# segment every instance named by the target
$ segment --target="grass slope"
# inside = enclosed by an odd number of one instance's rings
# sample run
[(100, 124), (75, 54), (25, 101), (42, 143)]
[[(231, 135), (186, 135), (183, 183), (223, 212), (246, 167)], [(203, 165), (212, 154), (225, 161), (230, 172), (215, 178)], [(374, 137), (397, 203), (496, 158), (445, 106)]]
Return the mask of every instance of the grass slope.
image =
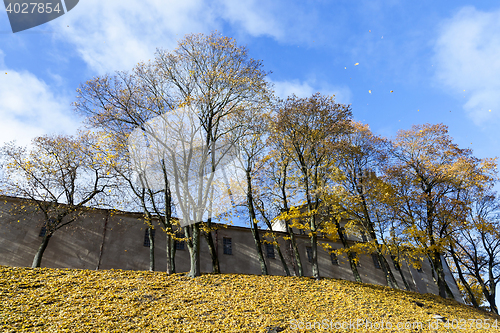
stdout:
[[(500, 332), (500, 329), (485, 329), (484, 323), (477, 320), (489, 319), (489, 324), (494, 323), (498, 317), (430, 294), (421, 294), (391, 289), (386, 287), (334, 279), (323, 279), (316, 281), (310, 278), (240, 275), (204, 275), (193, 280), (181, 274), (167, 275), (161, 272), (109, 270), (41, 269), (19, 268), (0, 266), (0, 332), (228, 332), (375, 332)], [(446, 328), (444, 322), (437, 322), (432, 315), (441, 315), (453, 324), (454, 328)], [(457, 321), (475, 319), (458, 329)], [(393, 329), (386, 329), (390, 322)], [(414, 326), (406, 329), (405, 324)], [(378, 328), (382, 322), (383, 329)]]

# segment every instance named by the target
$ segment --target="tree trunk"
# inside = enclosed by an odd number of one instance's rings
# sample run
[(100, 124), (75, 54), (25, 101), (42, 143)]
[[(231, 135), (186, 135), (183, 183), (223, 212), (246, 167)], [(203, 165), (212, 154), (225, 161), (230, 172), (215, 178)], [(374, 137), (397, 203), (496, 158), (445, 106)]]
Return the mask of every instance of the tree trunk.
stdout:
[(39, 268), (41, 264), (42, 257), (45, 250), (52, 235), (47, 232), (45, 236), (44, 236), (41, 244), (39, 247), (37, 252), (35, 256), (32, 264), (32, 268)]
[(436, 271), (437, 279), (437, 283), (439, 291), (439, 295), (444, 298), (447, 298), (447, 285), (445, 279), (443, 265), (439, 251), (434, 251), (432, 259), (434, 267)]
[(175, 242), (172, 238), (172, 236), (168, 233), (168, 229), (167, 231), (166, 236), (166, 244), (167, 264), (167, 271), (166, 269), (167, 274), (171, 274), (175, 273), (175, 253), (176, 251)]
[(490, 285), (490, 296), (488, 299), (489, 305), (490, 303), (490, 308), (492, 312), (498, 315), (498, 309), (496, 305), (496, 283), (494, 283)]
[(396, 289), (400, 289), (390, 266), (384, 256), (381, 250), (381, 246), (378, 241), (374, 225), (370, 217), (368, 210), (368, 205), (365, 198), (364, 191), (364, 187), (359, 187), (358, 192), (362, 199), (363, 208), (364, 212), (364, 217), (363, 221), (365, 226), (368, 230), (370, 236), (375, 243), (376, 249), (380, 264), (386, 278), (387, 285), (392, 288)]
[(273, 234), (273, 238), (277, 245), (275, 246), (277, 250), (278, 254), (279, 257), (282, 264), (284, 270), (286, 274), (286, 276), (290, 276), (291, 275), (287, 264), (283, 255), (281, 251), (281, 249), (274, 235)]
[(295, 238), (295, 235), (291, 227), (289, 226), (288, 221), (285, 221), (288, 234), (290, 236), (291, 246), (292, 244), (292, 249), (297, 266), (298, 274), (301, 278), (302, 277), (304, 276), (303, 271), (303, 269), (300, 256)]
[[(211, 257), (212, 263), (212, 269), (213, 273), (218, 274), (220, 274), (220, 268), (217, 251), (211, 232), (210, 230), (208, 233), (204, 233), (204, 236), (207, 242), (207, 243)], [(208, 229), (211, 230), (212, 223), (211, 222), (211, 218), (208, 218), (207, 223)]]
[(350, 265), (351, 270), (355, 279), (355, 281), (360, 282), (362, 282), (359, 272), (358, 272), (356, 264), (354, 260), (355, 257), (351, 250), (350, 250), (341, 228), (339, 221), (338, 220), (335, 222), (337, 228), (339, 237), (342, 243), (344, 248), (347, 249), (347, 254)]
[(290, 276), (290, 272), (288, 266), (282, 253), (281, 250), (280, 246), (277, 240), (277, 238), (273, 230), (273, 228), (272, 224), (269, 220), (264, 212), (262, 207), (256, 205), (257, 208), (260, 212), (265, 222), (268, 227), (268, 229), (272, 234), (273, 240), (276, 245), (275, 246), (275, 247), (277, 251), (284, 270), (286, 274), (286, 276)]
[(184, 228), (186, 235), (189, 253), (190, 255), (190, 270), (188, 274), (189, 277), (196, 277), (201, 275), (200, 262), (200, 221)]
[(359, 273), (357, 269), (356, 263), (354, 261), (354, 255), (349, 249), (348, 254), (348, 255), (350, 266), (351, 269), (355, 278), (355, 281), (360, 282), (362, 282), (362, 280)]
[(393, 258), (392, 260), (393, 264), (397, 271), (399, 271), (400, 276), (404, 284), (406, 290), (411, 291), (413, 291), (412, 290), (409, 284), (404, 276), (404, 274), (402, 268), (400, 264), (396, 262), (397, 261)]
[(469, 296), (471, 302), (474, 308), (479, 308), (479, 305), (476, 299), (468, 282), (467, 282), (460, 266), (460, 264), (455, 252), (452, 244), (450, 244), (450, 253), (454, 261), (460, 281), (466, 290)]
[(153, 228), (149, 227), (148, 229), (149, 245), (149, 254), (150, 258), (149, 263), (149, 271), (154, 271), (155, 269), (155, 262), (154, 247), (154, 243)]
[(247, 204), (251, 221), (250, 223), (251, 227), (252, 234), (254, 239), (255, 246), (261, 269), (261, 275), (268, 275), (267, 265), (263, 256), (260, 235), (258, 228), (256, 216), (253, 203), (253, 192), (251, 180), (251, 169), (246, 167), (247, 189)]
[(174, 232), (171, 221), (172, 215), (172, 195), (170, 189), (170, 184), (168, 178), (168, 173), (167, 173), (164, 159), (161, 160), (165, 186), (164, 194), (165, 208), (165, 216), (164, 225), (166, 232), (166, 243), (167, 265), (167, 274), (171, 274), (175, 273), (175, 257), (176, 249), (175, 242), (172, 238), (171, 234), (175, 233)]
[(388, 263), (386, 259), (380, 250), (379, 248), (377, 252), (377, 253), (380, 264), (383, 271), (385, 275), (388, 286), (395, 289), (400, 289), (396, 280)]
[[(311, 239), (312, 259), (312, 273), (314, 278), (316, 279), (320, 279), (320, 275), (318, 263), (317, 252), (317, 235), (316, 230), (311, 232)], [(311, 222), (311, 227), (312, 227), (314, 222)]]

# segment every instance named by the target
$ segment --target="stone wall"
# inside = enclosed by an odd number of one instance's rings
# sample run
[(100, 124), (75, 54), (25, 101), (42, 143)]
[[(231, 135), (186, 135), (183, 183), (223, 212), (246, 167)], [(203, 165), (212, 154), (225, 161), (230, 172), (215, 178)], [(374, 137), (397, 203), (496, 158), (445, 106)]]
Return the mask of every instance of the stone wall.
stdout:
[[(54, 233), (44, 253), (41, 266), (55, 268), (149, 270), (149, 247), (144, 246), (147, 227), (140, 213), (118, 212), (98, 209), (87, 212), (79, 219)], [(17, 266), (31, 266), (35, 254), (41, 242), (40, 232), (43, 220), (40, 213), (33, 212), (15, 215), (13, 208), (23, 202), (19, 198), (0, 197), (0, 265)], [(220, 229), (211, 233), (216, 244), (222, 273), (260, 274), (260, 268), (250, 228), (219, 225)], [(404, 263), (401, 269), (412, 290), (423, 293), (439, 293), (432, 277), (432, 270), (429, 262), (425, 259), (421, 273)], [(318, 245), (318, 256), (320, 275), (324, 277), (354, 280), (347, 258), (343, 256), (338, 256), (338, 265), (332, 262), (330, 254)], [(371, 255), (361, 255), (358, 269), (364, 283), (387, 285), (382, 269), (376, 268)], [(155, 257), (156, 271), (166, 271), (166, 235), (155, 221)], [(311, 244), (307, 235), (296, 235), (298, 245), (305, 276), (312, 276), (311, 264), (307, 256), (307, 248)], [(279, 237), (280, 247), (290, 270), (293, 275), (297, 274), (296, 265), (289, 242)], [(262, 244), (269, 272), (273, 275), (286, 275), (276, 251), (274, 258), (267, 258), (266, 244)], [(183, 250), (177, 250), (175, 259), (177, 272), (187, 272), (189, 268), (189, 254), (186, 245)], [(208, 273), (212, 271), (210, 254), (205, 239), (201, 236), (201, 270)], [(456, 283), (447, 267), (445, 267), (449, 286), (457, 299), (462, 302)], [(399, 272), (395, 268), (390, 257), (386, 257), (400, 287), (405, 288)], [(231, 254), (224, 254), (224, 238), (231, 238)], [(319, 242), (327, 242), (334, 248), (339, 248), (343, 245), (320, 237)], [(261, 235), (264, 239), (266, 230), (261, 230)], [(350, 242), (360, 241), (351, 237)]]

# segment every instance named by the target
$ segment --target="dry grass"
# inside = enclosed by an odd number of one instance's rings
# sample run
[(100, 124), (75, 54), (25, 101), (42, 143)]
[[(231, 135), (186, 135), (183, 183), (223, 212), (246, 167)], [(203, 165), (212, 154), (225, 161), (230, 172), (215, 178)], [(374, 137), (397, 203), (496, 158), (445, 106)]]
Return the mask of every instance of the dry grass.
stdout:
[[(454, 328), (446, 328), (444, 322), (439, 322), (438, 332), (500, 332), (500, 329), (485, 329), (478, 320), (488, 319), (491, 324), (499, 317), (429, 294), (424, 295), (396, 290), (385, 287), (333, 279), (313, 280), (309, 278), (241, 275), (204, 275), (193, 280), (181, 274), (167, 275), (161, 272), (127, 271), (118, 270), (98, 271), (67, 269), (45, 269), (16, 268), (0, 266), (0, 328), (2, 332), (219, 332), (347, 332), (332, 326), (351, 321), (354, 328), (359, 323), (359, 329), (347, 329), (354, 332), (397, 332), (397, 323), (422, 323), (421, 328), (398, 330), (402, 332), (435, 332), (434, 327), (429, 328), (430, 323), (437, 324), (433, 315), (441, 315), (454, 324)], [(368, 320), (375, 325), (382, 322), (392, 324), (392, 329), (380, 329), (360, 321)], [(460, 329), (455, 326), (462, 320), (475, 319)], [(483, 329), (471, 328), (472, 323)], [(316, 329), (311, 328), (316, 321)], [(301, 322), (303, 329), (298, 329)]]

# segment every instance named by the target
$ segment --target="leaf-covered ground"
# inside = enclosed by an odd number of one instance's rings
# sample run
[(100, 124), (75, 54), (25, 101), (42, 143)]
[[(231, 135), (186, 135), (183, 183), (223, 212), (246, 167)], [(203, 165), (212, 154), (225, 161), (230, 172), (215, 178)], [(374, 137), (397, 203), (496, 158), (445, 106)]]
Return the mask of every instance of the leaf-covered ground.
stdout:
[[(0, 332), (281, 332), (436, 332), (500, 332), (500, 328), (484, 328), (488, 324), (494, 324), (497, 317), (450, 300), (444, 300), (434, 295), (425, 295), (395, 290), (385, 287), (333, 279), (314, 280), (310, 278), (240, 275), (206, 275), (193, 279), (181, 274), (167, 275), (162, 272), (107, 270), (97, 271), (69, 269), (41, 269), (19, 268), (0, 266)], [(445, 322), (434, 319), (435, 314), (444, 317)], [(445, 327), (446, 319), (451, 327)]]

